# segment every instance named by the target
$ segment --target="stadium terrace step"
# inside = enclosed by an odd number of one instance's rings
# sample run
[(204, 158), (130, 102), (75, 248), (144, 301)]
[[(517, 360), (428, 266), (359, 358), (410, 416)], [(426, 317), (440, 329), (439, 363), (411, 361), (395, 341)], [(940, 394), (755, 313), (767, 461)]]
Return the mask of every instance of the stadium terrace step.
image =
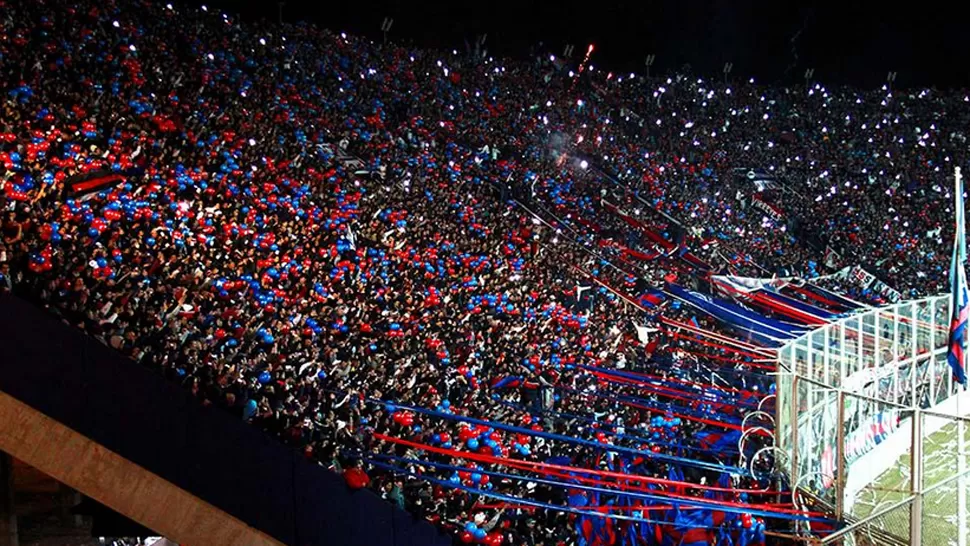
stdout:
[(341, 478), (220, 409), (201, 407), (187, 392), (26, 302), (7, 295), (0, 295), (0, 449), (152, 530), (183, 544), (228, 545), (358, 545), (429, 546), (450, 544), (450, 540), (427, 522), (418, 521), (368, 491), (350, 492)]

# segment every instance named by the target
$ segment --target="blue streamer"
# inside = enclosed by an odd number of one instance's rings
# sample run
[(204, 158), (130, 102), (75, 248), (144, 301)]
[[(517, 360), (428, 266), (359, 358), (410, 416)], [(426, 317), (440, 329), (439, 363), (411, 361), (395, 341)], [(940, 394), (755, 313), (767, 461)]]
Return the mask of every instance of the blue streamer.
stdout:
[[(719, 453), (726, 453), (739, 454), (738, 450), (712, 450), (690, 445), (678, 445), (639, 436), (616, 432), (605, 429), (598, 429), (606, 434), (618, 438), (637, 442), (646, 443), (652, 442), (653, 444), (673, 448), (690, 450), (708, 454)], [(601, 425), (605, 427), (615, 427), (616, 425), (603, 422), (587, 416), (563, 412), (555, 410), (544, 410), (539, 411), (541, 415), (551, 415), (566, 419), (576, 419), (585, 421), (592, 424)], [(523, 412), (532, 413), (532, 410), (524, 406), (503, 400), (495, 400), (500, 404)]]
[(660, 412), (673, 411), (694, 417), (701, 418), (710, 421), (726, 424), (741, 425), (741, 419), (723, 415), (717, 415), (705, 414), (696, 410), (668, 402), (658, 402), (633, 396), (580, 391), (566, 387), (555, 387), (555, 389), (567, 392), (573, 393), (579, 396), (590, 396), (623, 402), (624, 401), (639, 404), (656, 411)]
[[(680, 393), (688, 396), (692, 394), (689, 390), (682, 390), (686, 385), (668, 382), (652, 378), (644, 377), (639, 374), (580, 364), (577, 367), (587, 370), (629, 379), (652, 385), (667, 387)], [(701, 395), (706, 394), (706, 391), (716, 390), (724, 394), (718, 396), (717, 403), (724, 403), (736, 406), (740, 406), (756, 408), (758, 403), (746, 402), (732, 393), (713, 385), (703, 387), (698, 384), (694, 384)], [(664, 391), (659, 391), (658, 394), (662, 395)], [(636, 386), (625, 383), (629, 386)]]
[(639, 450), (622, 446), (606, 445), (596, 442), (543, 431), (538, 431), (496, 422), (492, 422), (470, 417), (456, 415), (413, 406), (407, 406), (374, 399), (368, 399), (368, 403), (374, 403), (398, 408), (455, 421), (477, 424), (502, 430), (550, 439), (572, 444), (582, 445), (600, 450), (626, 453), (676, 464), (680, 464), (722, 472), (727, 472), (746, 476), (750, 474), (747, 469), (715, 463), (711, 463), (663, 454)]

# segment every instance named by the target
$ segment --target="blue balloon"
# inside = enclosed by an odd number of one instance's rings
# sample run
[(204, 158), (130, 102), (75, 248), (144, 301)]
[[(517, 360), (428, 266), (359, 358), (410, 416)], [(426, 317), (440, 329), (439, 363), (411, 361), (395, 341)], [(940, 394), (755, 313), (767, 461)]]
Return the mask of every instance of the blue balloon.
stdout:
[(473, 533), (478, 529), (477, 525), (473, 522), (467, 522), (464, 527), (465, 530)]
[(481, 541), (485, 539), (487, 535), (486, 531), (484, 529), (478, 528), (472, 532), (474, 536), (474, 537), (477, 541)]
[(479, 441), (475, 438), (469, 438), (466, 444), (467, 446), (470, 450), (477, 450), (479, 447)]
[(472, 473), (471, 476), (471, 480), (476, 484), (480, 482), (482, 478), (482, 474), (478, 473)]
[(253, 417), (256, 413), (257, 409), (257, 402), (253, 399), (249, 399), (244, 407), (243, 416), (243, 420), (248, 420)]
[(258, 382), (263, 385), (265, 385), (271, 382), (272, 378), (271, 374), (267, 371), (262, 371), (258, 377)]
[(588, 499), (584, 494), (578, 493), (569, 496), (568, 501), (569, 506), (576, 506), (580, 507), (584, 506), (588, 503)]

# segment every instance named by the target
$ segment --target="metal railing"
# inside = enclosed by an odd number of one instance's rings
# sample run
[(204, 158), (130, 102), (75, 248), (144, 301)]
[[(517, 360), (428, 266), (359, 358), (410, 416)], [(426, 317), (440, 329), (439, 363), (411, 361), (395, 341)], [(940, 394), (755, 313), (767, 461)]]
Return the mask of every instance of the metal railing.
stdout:
[(970, 407), (970, 400), (954, 381), (946, 359), (950, 310), (950, 296), (936, 296), (867, 310), (832, 322), (787, 343), (778, 352), (775, 447), (788, 456), (775, 458), (798, 494), (807, 494), (832, 511), (845, 527), (822, 538), (822, 544), (966, 545), (966, 486), (967, 470), (965, 413)]

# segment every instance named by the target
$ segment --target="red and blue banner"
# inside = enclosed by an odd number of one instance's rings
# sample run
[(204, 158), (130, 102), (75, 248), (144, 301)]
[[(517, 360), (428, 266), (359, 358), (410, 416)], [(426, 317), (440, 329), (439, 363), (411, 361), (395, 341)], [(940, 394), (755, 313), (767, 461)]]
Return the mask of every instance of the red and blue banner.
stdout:
[(735, 303), (692, 291), (671, 283), (667, 285), (666, 289), (669, 294), (747, 333), (761, 344), (778, 345), (804, 334), (807, 329), (773, 319), (747, 309)]
[(956, 232), (950, 272), (951, 291), (952, 295), (951, 304), (951, 321), (947, 359), (954, 375), (954, 379), (962, 385), (966, 386), (966, 376), (964, 367), (967, 342), (967, 325), (970, 312), (970, 305), (968, 293), (966, 271), (966, 251), (964, 205), (962, 178), (958, 169), (956, 173)]

